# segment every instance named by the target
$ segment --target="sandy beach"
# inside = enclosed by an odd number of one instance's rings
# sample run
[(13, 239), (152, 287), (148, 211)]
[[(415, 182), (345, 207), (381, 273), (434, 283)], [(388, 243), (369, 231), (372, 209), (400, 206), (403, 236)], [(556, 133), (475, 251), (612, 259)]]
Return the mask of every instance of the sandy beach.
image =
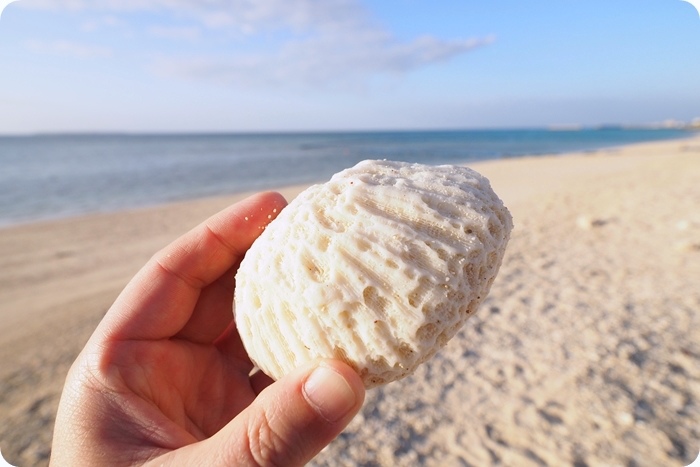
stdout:
[[(632, 466), (688, 465), (700, 451), (700, 135), (691, 138), (562, 156), (535, 157), (485, 162), (470, 165), (488, 177), (514, 216), (515, 228), (501, 271), (487, 301), (449, 345), (411, 377), (369, 392), (361, 415), (312, 463), (316, 465), (455, 466), (503, 465), (508, 466), (609, 465)], [(125, 284), (153, 253), (209, 216), (245, 195), (237, 195), (0, 229), (0, 450), (9, 463), (22, 466), (47, 465), (56, 409), (67, 370), (100, 319)], [(292, 187), (280, 190), (289, 200), (304, 187)]]

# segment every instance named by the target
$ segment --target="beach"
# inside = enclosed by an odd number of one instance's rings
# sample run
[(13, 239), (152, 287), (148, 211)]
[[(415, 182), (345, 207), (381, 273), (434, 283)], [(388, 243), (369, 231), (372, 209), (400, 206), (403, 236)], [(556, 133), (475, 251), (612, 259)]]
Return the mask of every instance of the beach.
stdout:
[[(487, 465), (687, 465), (699, 454), (700, 442), (700, 135), (684, 139), (640, 144), (567, 155), (505, 159), (469, 164), (488, 178), (513, 215), (515, 228), (498, 278), (481, 309), (437, 356), (404, 380), (368, 392), (364, 408), (347, 430), (314, 460), (313, 465), (459, 465), (476, 466)], [(55, 414), (66, 371), (107, 309), (130, 278), (158, 249), (226, 206), (246, 196), (240, 194), (0, 228), (0, 387), (0, 450), (12, 465), (45, 465), (48, 461)], [(304, 187), (297, 186), (279, 190), (290, 200)]]

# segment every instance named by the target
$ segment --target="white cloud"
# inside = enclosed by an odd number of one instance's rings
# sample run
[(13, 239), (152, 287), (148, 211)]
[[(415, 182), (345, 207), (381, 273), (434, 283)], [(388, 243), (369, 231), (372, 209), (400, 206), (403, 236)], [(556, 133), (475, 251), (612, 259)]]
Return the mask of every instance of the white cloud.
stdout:
[(30, 40), (25, 43), (25, 47), (30, 51), (35, 53), (61, 56), (84, 59), (93, 58), (99, 58), (108, 57), (112, 55), (111, 49), (104, 47), (63, 40), (55, 41)]
[(275, 52), (223, 57), (170, 58), (158, 60), (153, 69), (160, 74), (198, 80), (208, 80), (226, 84), (254, 86), (336, 86), (354, 88), (369, 76), (407, 73), (435, 63), (442, 62), (492, 42), (493, 38), (445, 41), (429, 36), (424, 36), (407, 43), (394, 42), (390, 36), (379, 34), (367, 34), (363, 37), (317, 37), (310, 39), (289, 42)]
[(175, 40), (197, 40), (200, 36), (200, 29), (196, 27), (185, 27), (163, 26), (157, 25), (159, 26), (152, 26), (148, 28), (148, 33), (156, 37)]
[(121, 27), (126, 26), (125, 22), (117, 16), (112, 14), (113, 15), (106, 15), (90, 19), (84, 22), (81, 27), (81, 30), (88, 32), (96, 31), (107, 27), (108, 28)]
[(210, 28), (231, 28), (249, 32), (257, 32), (270, 29), (290, 29), (297, 32), (307, 31), (313, 29), (346, 29), (358, 26), (368, 20), (366, 12), (358, 0), (24, 0), (20, 3), (28, 8), (48, 10), (95, 11), (109, 11), (117, 13), (129, 13), (143, 11), (169, 12), (195, 20)]
[[(190, 58), (179, 56), (162, 58), (154, 64), (154, 70), (166, 75), (236, 84), (286, 84), (310, 86), (361, 83), (378, 74), (401, 74), (454, 58), (493, 41), (493, 37), (447, 40), (428, 35), (405, 41), (398, 40), (371, 18), (368, 11), (359, 0), (24, 0), (30, 8), (83, 10), (120, 15), (142, 11), (167, 13), (177, 18), (180, 24), (184, 18), (191, 24), (180, 27), (147, 26), (147, 33), (173, 39), (193, 39), (198, 37), (201, 28), (229, 36), (232, 52), (215, 56)], [(258, 47), (252, 36), (259, 34), (266, 39), (265, 49)], [(234, 48), (245, 45), (245, 54)]]

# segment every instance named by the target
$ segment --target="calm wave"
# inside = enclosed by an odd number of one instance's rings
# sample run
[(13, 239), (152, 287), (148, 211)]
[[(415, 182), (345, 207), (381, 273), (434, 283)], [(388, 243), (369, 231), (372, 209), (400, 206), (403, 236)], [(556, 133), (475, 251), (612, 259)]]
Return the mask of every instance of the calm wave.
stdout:
[(607, 129), (572, 131), (522, 130), (495, 130), (281, 134), (156, 135), (75, 135), (0, 137), (0, 225), (142, 206), (177, 200), (263, 189), (326, 179), (335, 172), (368, 158), (389, 159), (438, 164), (596, 149), (631, 143), (684, 137), (689, 133), (679, 130), (640, 130)]

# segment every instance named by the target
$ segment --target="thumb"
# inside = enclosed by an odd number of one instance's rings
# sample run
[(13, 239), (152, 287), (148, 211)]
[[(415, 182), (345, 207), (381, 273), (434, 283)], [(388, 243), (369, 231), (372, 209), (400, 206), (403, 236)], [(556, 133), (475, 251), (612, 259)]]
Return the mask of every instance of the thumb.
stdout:
[(222, 456), (226, 464), (292, 465), (304, 465), (338, 436), (360, 409), (364, 400), (364, 385), (354, 370), (340, 361), (324, 360), (319, 363), (301, 368), (268, 387), (257, 397), (253, 403), (217, 435), (222, 435), (225, 451)]
[(292, 466), (305, 464), (338, 436), (360, 409), (364, 401), (365, 389), (361, 379), (354, 370), (344, 363), (336, 360), (324, 360), (314, 364), (302, 367), (269, 386), (242, 412), (231, 422), (211, 438), (189, 447), (199, 452), (190, 452), (192, 465), (200, 463), (210, 465), (279, 465)]

